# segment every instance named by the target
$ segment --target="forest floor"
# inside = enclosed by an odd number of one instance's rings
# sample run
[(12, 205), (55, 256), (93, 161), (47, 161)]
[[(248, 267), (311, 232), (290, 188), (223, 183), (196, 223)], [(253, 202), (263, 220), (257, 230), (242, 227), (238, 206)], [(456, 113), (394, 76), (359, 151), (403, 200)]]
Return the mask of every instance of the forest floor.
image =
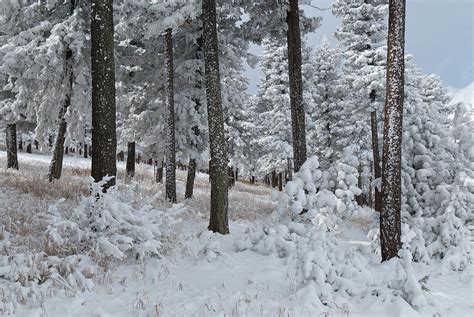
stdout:
[[(251, 226), (260, 223), (264, 224), (277, 204), (271, 199), (277, 194), (267, 187), (238, 182), (230, 191), (229, 202), (230, 234), (225, 236), (212, 234), (207, 231), (209, 189), (208, 174), (197, 174), (194, 199), (183, 201), (186, 171), (177, 171), (178, 204), (170, 207), (163, 199), (163, 185), (154, 183), (153, 166), (138, 164), (135, 179), (143, 196), (154, 195), (153, 203), (158, 208), (167, 208), (176, 212), (167, 244), (168, 249), (161, 258), (150, 258), (142, 262), (129, 260), (111, 265), (107, 271), (95, 277), (93, 290), (82, 292), (64, 289), (38, 301), (16, 306), (15, 316), (227, 316), (473, 316), (474, 306), (472, 268), (462, 272), (452, 272), (419, 264), (413, 266), (418, 279), (429, 276), (424, 286), (429, 298), (426, 306), (416, 310), (399, 296), (371, 296), (355, 298), (334, 294), (334, 302), (323, 304), (310, 292), (299, 289), (295, 273), (289, 264), (289, 259), (272, 254), (266, 255), (249, 250), (236, 251), (236, 243), (244, 238)], [(41, 154), (19, 153), (20, 172), (6, 170), (6, 152), (0, 152), (0, 228), (7, 228), (11, 235), (10, 242), (17, 245), (13, 250), (42, 251), (42, 236), (47, 224), (36, 220), (33, 215), (46, 211), (54, 204), (60, 211), (66, 213), (80, 201), (82, 195), (88, 194), (90, 160), (70, 155), (65, 155), (63, 179), (50, 184), (46, 178), (50, 156)], [(341, 226), (338, 234), (341, 244), (348, 247), (371, 245), (366, 233), (377, 220), (377, 216), (368, 213)], [(131, 185), (124, 181), (124, 163), (118, 162), (120, 186), (125, 187)], [(0, 286), (4, 281), (0, 276)]]

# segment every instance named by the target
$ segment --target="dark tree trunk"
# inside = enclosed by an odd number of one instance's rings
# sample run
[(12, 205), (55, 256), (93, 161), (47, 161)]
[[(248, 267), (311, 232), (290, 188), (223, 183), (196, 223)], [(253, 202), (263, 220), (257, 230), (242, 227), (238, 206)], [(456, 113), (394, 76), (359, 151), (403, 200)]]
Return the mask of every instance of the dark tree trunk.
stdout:
[[(65, 58), (65, 68), (64, 73), (68, 84), (64, 102), (58, 114), (58, 128), (53, 150), (53, 156), (49, 167), (48, 178), (51, 183), (55, 179), (60, 179), (62, 171), (64, 152), (64, 145), (66, 136), (67, 124), (65, 116), (71, 103), (71, 97), (73, 86), (74, 77), (73, 68), (73, 54), (71, 49), (67, 46)], [(74, 11), (75, 1), (71, 0), (69, 10), (69, 16), (73, 15)]]
[(237, 180), (238, 182), (238, 168), (236, 168), (235, 171), (235, 179), (234, 184)]
[(195, 177), (196, 173), (196, 162), (194, 159), (190, 159), (189, 164), (187, 175), (186, 187), (185, 194), (185, 199), (189, 199), (193, 197), (193, 193)]
[(216, 18), (216, 0), (203, 0), (202, 4), (203, 36), (203, 41), (205, 68), (207, 106), (208, 110), (209, 138), (209, 142), (211, 161), (210, 180), (211, 178), (211, 192), (210, 215), (209, 230), (223, 234), (229, 234), (228, 217), (228, 203), (227, 154), (222, 106), (219, 69), (217, 27)]
[(176, 161), (175, 138), (175, 122), (174, 99), (174, 87), (173, 83), (174, 79), (173, 56), (173, 48), (172, 29), (166, 29), (165, 38), (165, 70), (167, 78), (166, 82), (165, 101), (167, 109), (167, 116), (166, 147), (166, 184), (165, 182), (166, 199), (173, 203), (177, 203), (176, 190)]
[(387, 92), (385, 109), (383, 153), (382, 186), (382, 206), (380, 218), (380, 237), (381, 243), (382, 261), (388, 260), (396, 256), (401, 246), (401, 221), (400, 217), (401, 201), (401, 155), (402, 133), (404, 88), (404, 68), (405, 22), (405, 0), (389, 0), (389, 22), (388, 39), (387, 62)]
[(279, 172), (278, 177), (278, 189), (279, 191), (283, 191), (283, 173), (281, 172)]
[(35, 140), (34, 143), (36, 151), (37, 150), (39, 149), (39, 145), (38, 141)]
[(287, 13), (287, 21), (288, 27), (287, 34), (288, 56), (288, 68), (290, 88), (290, 101), (291, 107), (292, 129), (293, 148), (294, 158), (294, 171), (298, 172), (300, 168), (307, 159), (306, 146), (305, 113), (303, 102), (302, 71), (301, 70), (302, 61), (301, 48), (301, 40), (299, 14), (298, 0), (289, 0), (289, 10)]
[(116, 181), (116, 151), (117, 147), (116, 132), (115, 78), (114, 45), (113, 0), (92, 0), (91, 7), (91, 59), (92, 81), (92, 168), (91, 175), (97, 183), (107, 176), (113, 177), (104, 185), (104, 192), (109, 187), (115, 185)]
[(16, 128), (16, 124), (7, 124), (6, 132), (6, 136), (7, 158), (7, 168), (19, 169), (18, 159), (17, 154), (17, 145)]
[[(372, 138), (373, 160), (373, 164), (374, 178), (380, 178), (381, 176), (380, 158), (377, 124), (377, 116), (375, 110), (371, 114), (371, 122)], [(382, 207), (382, 195), (380, 190), (378, 186), (375, 186), (375, 200), (374, 209), (378, 212), (380, 212)]]
[(163, 181), (163, 173), (164, 167), (164, 163), (162, 160), (161, 165), (159, 168), (157, 168), (156, 178), (155, 176), (155, 181), (158, 183), (162, 183)]
[(23, 151), (23, 144), (21, 131), (18, 136), (19, 141), (18, 142), (18, 150)]
[(26, 149), (27, 153), (30, 153), (31, 155), (32, 151), (32, 144), (30, 143), (28, 144)]
[(88, 147), (87, 143), (84, 143), (84, 158), (88, 158)]
[(127, 176), (130, 177), (134, 177), (135, 173), (135, 142), (128, 142), (127, 151), (126, 171)]

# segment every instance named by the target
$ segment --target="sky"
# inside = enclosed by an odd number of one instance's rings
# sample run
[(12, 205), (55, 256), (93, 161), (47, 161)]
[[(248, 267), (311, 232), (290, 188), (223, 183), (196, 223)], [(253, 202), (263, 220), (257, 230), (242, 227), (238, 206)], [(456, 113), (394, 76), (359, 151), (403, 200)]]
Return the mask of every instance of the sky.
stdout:
[[(406, 53), (414, 55), (417, 65), (422, 68), (424, 72), (429, 74), (433, 73), (439, 75), (446, 87), (462, 88), (474, 81), (474, 0), (407, 0), (406, 19)], [(338, 19), (332, 15), (331, 10), (321, 11), (309, 6), (300, 6), (310, 16), (323, 16), (321, 27), (317, 29), (315, 33), (308, 35), (308, 44), (316, 48), (324, 36), (334, 45), (338, 42), (332, 36), (339, 23)], [(256, 93), (259, 75), (259, 70), (247, 67), (247, 74), (249, 78), (249, 93)], [(312, 0), (313, 5), (322, 8), (330, 8), (332, 0)], [(252, 45), (251, 52), (257, 55), (261, 52), (260, 48)]]

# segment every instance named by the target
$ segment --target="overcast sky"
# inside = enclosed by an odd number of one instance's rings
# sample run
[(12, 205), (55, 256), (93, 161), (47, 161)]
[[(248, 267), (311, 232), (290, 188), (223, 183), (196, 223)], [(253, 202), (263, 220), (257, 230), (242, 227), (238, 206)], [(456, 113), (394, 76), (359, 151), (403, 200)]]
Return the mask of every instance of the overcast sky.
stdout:
[[(406, 53), (414, 54), (417, 65), (423, 69), (425, 73), (434, 73), (439, 75), (446, 86), (461, 88), (474, 81), (474, 58), (473, 54), (474, 48), (474, 0), (407, 0), (406, 47)], [(308, 36), (308, 41), (311, 46), (318, 46), (324, 35), (332, 44), (336, 44), (333, 34), (339, 22), (337, 18), (332, 15), (331, 10), (321, 12), (308, 6), (302, 6), (309, 16), (323, 16), (322, 26), (315, 33)], [(248, 68), (248, 75), (250, 80), (249, 93), (256, 93), (260, 70)], [(330, 8), (332, 0), (312, 0), (313, 5), (323, 8)], [(257, 55), (262, 50), (253, 46), (252, 52)]]

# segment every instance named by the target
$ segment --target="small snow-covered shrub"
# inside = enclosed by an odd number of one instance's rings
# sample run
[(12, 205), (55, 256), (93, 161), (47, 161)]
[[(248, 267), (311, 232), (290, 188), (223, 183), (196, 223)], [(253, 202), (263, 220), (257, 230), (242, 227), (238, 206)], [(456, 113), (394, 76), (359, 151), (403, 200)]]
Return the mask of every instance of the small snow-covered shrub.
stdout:
[(146, 198), (138, 202), (133, 200), (133, 192), (140, 189), (135, 188), (138, 184), (130, 185), (126, 193), (120, 192), (115, 188), (110, 188), (105, 194), (101, 192), (102, 182), (92, 184), (92, 195), (83, 198), (73, 212), (71, 219), (62, 219), (59, 215), (46, 231), (48, 249), (56, 250), (60, 253), (73, 254), (79, 253), (83, 254), (91, 252), (96, 259), (101, 262), (112, 260), (122, 260), (131, 257), (142, 260), (148, 256), (160, 256), (162, 247), (162, 240), (169, 235), (170, 225), (173, 220), (173, 216), (184, 207), (176, 204), (174, 213), (163, 209), (155, 209)]
[(335, 167), (337, 177), (335, 194), (337, 198), (337, 212), (343, 216), (352, 214), (358, 207), (355, 201), (355, 196), (359, 195), (363, 192), (358, 187), (358, 183), (359, 171), (358, 173), (359, 162), (357, 158), (353, 153), (353, 149), (350, 147), (345, 147), (342, 158), (336, 162)]

